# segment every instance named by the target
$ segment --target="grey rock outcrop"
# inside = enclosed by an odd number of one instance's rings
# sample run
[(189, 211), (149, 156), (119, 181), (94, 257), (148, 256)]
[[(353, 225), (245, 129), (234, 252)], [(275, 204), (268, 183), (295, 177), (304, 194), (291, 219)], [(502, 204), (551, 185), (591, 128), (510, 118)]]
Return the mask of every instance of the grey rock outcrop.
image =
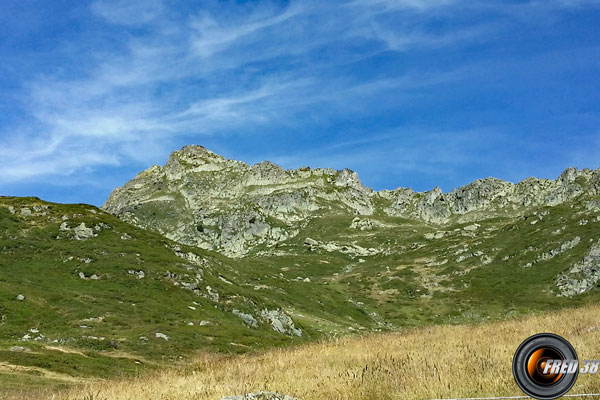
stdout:
[(226, 159), (200, 146), (187, 146), (172, 154), (164, 167), (154, 166), (143, 172), (122, 187), (113, 190), (103, 209), (139, 226), (154, 229), (171, 239), (187, 244), (219, 251), (230, 256), (243, 256), (252, 248), (262, 244), (273, 245), (296, 235), (299, 229), (309, 221), (312, 213), (328, 208), (328, 204), (334, 204), (352, 214), (369, 215), (375, 210), (372, 201), (374, 192), (362, 185), (356, 174), (349, 170), (338, 171), (327, 169), (300, 168), (295, 170), (286, 170), (268, 161), (249, 166), (243, 162)]
[(30, 349), (22, 346), (13, 346), (9, 348), (9, 351), (14, 352), (27, 352), (31, 351)]
[(239, 317), (248, 325), (252, 327), (258, 327), (258, 322), (255, 317), (250, 314), (244, 313), (236, 309), (232, 310), (233, 314)]
[(129, 270), (127, 271), (129, 275), (134, 275), (138, 278), (136, 279), (143, 279), (145, 276), (145, 272), (142, 270)]
[(368, 218), (363, 218), (355, 217), (350, 224), (350, 228), (363, 231), (367, 230), (371, 230), (382, 227), (387, 226), (375, 220)]
[[(481, 179), (446, 194), (438, 187), (428, 192), (416, 192), (408, 188), (376, 192), (364, 186), (353, 171), (303, 167), (298, 169), (286, 170), (270, 162), (263, 162), (252, 165), (222, 157), (200, 146), (186, 146), (180, 150), (173, 152), (164, 166), (154, 166), (144, 171), (123, 186), (114, 190), (102, 208), (128, 222), (157, 231), (170, 239), (186, 244), (217, 251), (229, 256), (243, 257), (259, 246), (273, 247), (283, 241), (296, 236), (315, 217), (332, 212), (356, 217), (349, 227), (359, 230), (369, 230), (379, 226), (375, 219), (366, 217), (375, 214), (415, 219), (432, 224), (444, 224), (452, 221), (472, 222), (484, 217), (524, 213), (527, 208), (547, 205), (553, 206), (585, 194), (594, 195), (600, 193), (600, 169), (596, 170), (568, 168), (555, 180), (529, 178), (516, 184), (493, 178)], [(83, 238), (90, 233), (82, 228), (79, 237)]]
[(92, 228), (86, 227), (85, 223), (82, 222), (82, 223), (74, 228), (73, 229), (74, 236), (76, 240), (86, 240), (91, 238), (94, 237), (94, 232)]
[(72, 234), (72, 238), (76, 240), (87, 240), (96, 236), (93, 229), (91, 227), (87, 227), (85, 223), (81, 223), (73, 228), (70, 228), (68, 222), (62, 222), (58, 229), (62, 232), (66, 232)]
[(588, 252), (581, 261), (576, 264), (566, 273), (559, 276), (557, 280), (557, 286), (559, 291), (558, 296), (569, 297), (584, 293), (596, 285), (600, 280), (600, 240), (592, 245)]
[(286, 334), (294, 336), (302, 336), (302, 330), (295, 327), (294, 323), (291, 317), (281, 310), (282, 309), (272, 310), (264, 309), (261, 313), (262, 317), (266, 319), (270, 324), (273, 330), (279, 333)]
[(314, 247), (319, 245), (319, 242), (309, 237), (308, 237), (304, 240), (304, 244), (308, 246)]
[(580, 237), (576, 235), (576, 237), (563, 243), (558, 247), (547, 252), (542, 254), (539, 259), (541, 261), (548, 260), (553, 258), (567, 251), (572, 249), (580, 243)]
[(341, 244), (334, 242), (319, 242), (308, 237), (304, 241), (304, 245), (308, 247), (310, 251), (323, 250), (329, 252), (337, 252), (349, 255), (353, 257), (364, 256), (371, 256), (379, 254), (382, 251), (374, 248), (364, 248), (358, 245), (354, 244)]
[(444, 194), (438, 187), (429, 192), (417, 193), (407, 188), (400, 188), (393, 191), (384, 191), (379, 193), (393, 202), (386, 210), (389, 215), (405, 216), (420, 219), (426, 222), (439, 224), (448, 222), (452, 216), (462, 217), (480, 212), (496, 212), (509, 211), (521, 208), (544, 205), (553, 206), (564, 202), (586, 193), (594, 195), (600, 193), (600, 169), (596, 170), (568, 168), (555, 180), (528, 178), (516, 184), (493, 178), (480, 179), (460, 188)]

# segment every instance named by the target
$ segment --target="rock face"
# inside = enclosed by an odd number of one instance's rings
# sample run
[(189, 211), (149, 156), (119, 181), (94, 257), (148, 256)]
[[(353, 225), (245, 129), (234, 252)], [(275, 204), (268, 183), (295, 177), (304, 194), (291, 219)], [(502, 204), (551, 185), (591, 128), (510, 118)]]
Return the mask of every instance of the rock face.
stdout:
[[(296, 235), (314, 217), (328, 213), (338, 213), (359, 218), (352, 221), (351, 229), (370, 230), (380, 227), (377, 221), (363, 216), (379, 215), (409, 218), (432, 224), (444, 224), (454, 220), (469, 221), (504, 213), (516, 213), (525, 208), (543, 205), (557, 205), (583, 193), (600, 194), (600, 170), (578, 170), (570, 167), (556, 180), (529, 178), (517, 184), (493, 178), (482, 179), (446, 194), (437, 187), (430, 191), (419, 193), (406, 188), (376, 192), (362, 184), (355, 173), (349, 170), (311, 169), (307, 167), (291, 170), (286, 170), (270, 162), (263, 162), (249, 166), (243, 162), (227, 159), (200, 146), (187, 146), (172, 154), (165, 165), (151, 167), (123, 186), (114, 190), (102, 208), (128, 222), (157, 231), (167, 237), (185, 244), (218, 251), (228, 256), (242, 257), (259, 246), (273, 246)], [(78, 238), (85, 239), (89, 232), (78, 226)]]
[(85, 223), (82, 222), (82, 223), (73, 229), (73, 231), (76, 240), (86, 240), (90, 238), (94, 237), (94, 232), (92, 228), (86, 227)]
[(568, 272), (558, 277), (557, 282), (557, 286), (559, 290), (559, 296), (568, 297), (584, 293), (594, 287), (600, 280), (600, 240), (597, 241), (589, 250), (585, 257), (578, 263), (573, 266)]
[(113, 191), (103, 208), (125, 220), (143, 227), (155, 229), (169, 238), (180, 242), (218, 251), (230, 256), (243, 256), (252, 248), (261, 244), (272, 245), (296, 235), (299, 227), (303, 226), (312, 213), (331, 207), (339, 208), (350, 214), (371, 215), (374, 210), (372, 199), (374, 192), (362, 185), (355, 173), (349, 170), (314, 169), (304, 168), (286, 170), (268, 161), (249, 166), (241, 161), (228, 160), (200, 146), (187, 146), (172, 154), (164, 167), (154, 166), (143, 172), (124, 186)]
[[(62, 222), (59, 228), (61, 232), (70, 233), (73, 239), (78, 240), (88, 240), (98, 235), (93, 232), (95, 231), (91, 227), (87, 227), (83, 222), (73, 228), (70, 228), (68, 222)], [(96, 230), (106, 229), (105, 228), (97, 224)]]
[(577, 246), (580, 242), (580, 238), (581, 237), (577, 236), (571, 240), (565, 242), (559, 247), (542, 254), (540, 257), (540, 260), (548, 260), (553, 258)]
[(470, 213), (475, 220), (479, 213), (484, 212), (488, 214), (501, 211), (543, 205), (554, 206), (578, 196), (586, 191), (591, 195), (600, 193), (600, 169), (596, 170), (569, 168), (563, 172), (559, 178), (555, 180), (528, 178), (516, 184), (493, 178), (479, 179), (472, 183), (446, 194), (436, 187), (432, 191), (421, 193), (414, 192), (410, 189), (401, 188), (393, 191), (381, 191), (380, 195), (392, 200), (392, 204), (384, 211), (390, 215), (409, 217), (436, 224), (442, 224), (448, 222), (454, 216), (466, 216)]
[(233, 314), (239, 317), (249, 326), (254, 327), (258, 327), (258, 321), (250, 314), (244, 313), (238, 310), (235, 309), (231, 312), (233, 312)]
[(381, 227), (385, 227), (385, 225), (377, 221), (370, 219), (366, 218), (362, 219), (358, 217), (355, 217), (352, 221), (350, 225), (350, 228), (362, 231), (368, 230), (372, 230)]
[(274, 310), (270, 310), (264, 309), (261, 314), (271, 325), (272, 329), (277, 332), (294, 336), (302, 336), (302, 332), (300, 329), (296, 328), (292, 319), (280, 309)]

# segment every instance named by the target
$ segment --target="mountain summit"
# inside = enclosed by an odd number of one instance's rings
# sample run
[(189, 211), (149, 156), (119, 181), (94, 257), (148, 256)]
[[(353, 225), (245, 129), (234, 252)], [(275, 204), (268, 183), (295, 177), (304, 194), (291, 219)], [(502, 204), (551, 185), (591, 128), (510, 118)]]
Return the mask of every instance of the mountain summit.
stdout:
[(446, 194), (438, 188), (425, 192), (415, 192), (407, 187), (376, 192), (362, 184), (356, 173), (350, 170), (316, 169), (305, 167), (289, 170), (267, 161), (251, 165), (239, 161), (227, 159), (201, 146), (185, 146), (180, 150), (173, 152), (164, 166), (152, 166), (121, 187), (114, 190), (102, 208), (128, 222), (157, 231), (167, 237), (185, 244), (217, 251), (229, 256), (240, 257), (260, 249), (270, 248), (297, 235), (312, 219), (327, 215), (399, 217), (436, 225), (480, 220), (496, 216), (517, 216), (536, 206), (555, 206), (583, 194), (594, 195), (600, 193), (600, 169), (596, 170), (568, 168), (555, 180), (529, 178), (516, 184), (493, 178), (481, 179)]

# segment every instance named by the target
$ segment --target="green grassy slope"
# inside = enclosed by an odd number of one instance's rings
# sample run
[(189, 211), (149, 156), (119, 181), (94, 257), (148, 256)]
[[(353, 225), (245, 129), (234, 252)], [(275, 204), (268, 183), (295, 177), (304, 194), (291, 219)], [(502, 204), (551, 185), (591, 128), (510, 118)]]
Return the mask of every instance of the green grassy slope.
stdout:
[[(375, 325), (382, 329), (431, 324), (460, 323), (493, 319), (562, 307), (596, 300), (599, 294), (593, 290), (585, 294), (571, 298), (556, 297), (556, 277), (584, 257), (592, 243), (600, 239), (600, 224), (595, 213), (586, 209), (587, 197), (555, 207), (542, 207), (525, 211), (525, 216), (494, 218), (477, 222), (480, 227), (472, 233), (463, 229), (471, 223), (452, 223), (442, 227), (427, 225), (413, 221), (381, 216), (368, 217), (387, 226), (361, 232), (349, 227), (353, 217), (345, 215), (323, 217), (315, 220), (295, 238), (281, 245), (278, 249), (281, 255), (258, 258), (275, 270), (277, 266), (289, 265), (284, 273), (290, 276), (310, 277), (312, 286), (327, 285), (328, 289), (344, 295), (347, 309), (368, 314)], [(380, 248), (388, 251), (372, 256), (351, 256), (318, 248), (311, 252), (302, 242), (306, 236), (323, 243), (334, 241), (339, 244), (358, 245), (364, 248)], [(535, 262), (541, 255), (576, 237), (580, 238), (579, 245), (549, 260)], [(441, 239), (425, 239), (426, 233), (447, 232)]]
[[(0, 197), (0, 387), (9, 390), (38, 385), (70, 385), (80, 379), (126, 376), (184, 362), (203, 350), (234, 353), (313, 340), (321, 337), (435, 324), (451, 324), (494, 319), (598, 301), (597, 289), (573, 298), (556, 297), (555, 277), (579, 261), (600, 236), (597, 212), (585, 206), (591, 198), (584, 196), (558, 206), (522, 210), (514, 215), (481, 220), (476, 230), (463, 229), (472, 224), (455, 222), (444, 226), (431, 226), (420, 222), (380, 215), (367, 217), (380, 224), (363, 231), (349, 228), (354, 217), (335, 209), (312, 220), (297, 236), (273, 248), (256, 248), (251, 256), (232, 260), (216, 253), (179, 245), (157, 234), (130, 225), (92, 206), (52, 204), (33, 198)], [(283, 309), (303, 332), (302, 338), (278, 333), (260, 315), (262, 309)], [(553, 258), (537, 262), (541, 255), (576, 237), (580, 243)], [(259, 326), (251, 327), (233, 313), (234, 309), (255, 316)], [(353, 246), (379, 249), (376, 255), (358, 255), (347, 250)], [(94, 236), (77, 241), (75, 229), (83, 223)], [(303, 243), (306, 237), (338, 246), (331, 250), (324, 246), (309, 247)], [(169, 341), (156, 336), (157, 332), (169, 336)]]
[[(14, 371), (37, 377), (31, 381), (41, 382), (45, 378), (59, 382), (70, 382), (69, 377), (105, 377), (134, 374), (141, 369), (167, 365), (190, 358), (196, 350), (208, 349), (230, 352), (283, 344), (293, 339), (276, 333), (266, 323), (252, 329), (230, 311), (261, 307), (275, 308), (276, 304), (263, 300), (249, 287), (226, 283), (220, 277), (234, 283), (236, 271), (222, 256), (180, 246), (156, 234), (133, 227), (89, 205), (63, 205), (46, 203), (35, 198), (5, 198), (0, 198), (0, 363), (26, 368), (0, 368), (0, 380), (3, 388), (24, 383), (23, 376), (16, 377)], [(74, 228), (84, 222), (97, 236), (85, 240), (76, 240), (72, 232), (59, 229), (62, 223)], [(177, 255), (174, 248), (179, 248), (179, 254), (192, 253), (198, 255), (199, 265)], [(198, 274), (201, 278), (196, 291), (183, 288), (183, 284), (193, 283)], [(207, 298), (207, 286), (220, 297), (218, 302)], [(12, 346), (26, 347), (27, 351), (9, 351)], [(156, 332), (166, 334), (170, 340), (156, 337)], [(58, 374), (45, 374), (43, 370), (49, 370)], [(138, 272), (143, 271), (144, 277), (139, 279)]]

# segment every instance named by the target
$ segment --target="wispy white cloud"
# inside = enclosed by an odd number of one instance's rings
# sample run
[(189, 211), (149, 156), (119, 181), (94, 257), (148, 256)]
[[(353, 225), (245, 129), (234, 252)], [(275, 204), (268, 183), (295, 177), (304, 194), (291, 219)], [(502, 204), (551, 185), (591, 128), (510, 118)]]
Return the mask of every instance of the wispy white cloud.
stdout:
[(274, 13), (273, 10), (261, 10), (253, 13), (248, 16), (244, 16), (242, 21), (231, 22), (224, 26), (208, 14), (193, 17), (190, 23), (192, 31), (191, 35), (192, 49), (195, 54), (205, 58), (231, 46), (236, 42), (243, 38), (247, 38), (267, 29), (281, 25), (302, 14), (303, 10), (301, 3), (292, 3), (292, 5), (280, 13)]
[(133, 25), (146, 24), (156, 19), (165, 10), (161, 0), (146, 0), (142, 1), (118, 0), (95, 0), (91, 6), (91, 10), (97, 15), (112, 23), (127, 25)]
[(406, 51), (414, 48), (425, 47), (435, 49), (458, 43), (470, 43), (489, 40), (489, 35), (498, 30), (498, 25), (485, 24), (487, 25), (475, 26), (462, 29), (458, 29), (448, 32), (433, 34), (426, 32), (399, 33), (386, 26), (378, 25), (373, 25), (374, 36), (384, 42), (390, 50), (399, 51)]
[(381, 11), (400, 10), (410, 10), (423, 12), (428, 11), (456, 3), (456, 0), (355, 0), (350, 2), (350, 6), (367, 7)]
[(539, 6), (548, 6), (548, 4), (552, 6), (565, 7), (571, 7), (592, 6), (596, 6), (600, 5), (600, 0), (552, 0), (544, 1), (539, 0), (532, 2)]

